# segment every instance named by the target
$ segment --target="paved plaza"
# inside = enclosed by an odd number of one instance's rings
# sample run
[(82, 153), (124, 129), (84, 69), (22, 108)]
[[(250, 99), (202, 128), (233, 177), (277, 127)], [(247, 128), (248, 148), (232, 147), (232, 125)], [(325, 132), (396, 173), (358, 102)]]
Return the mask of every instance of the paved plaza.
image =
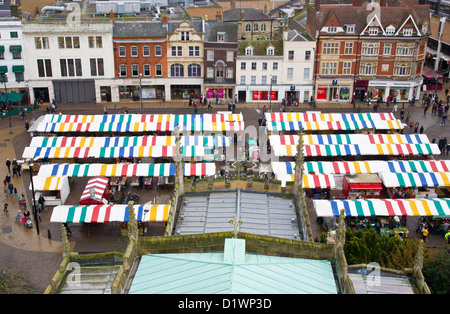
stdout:
[[(42, 221), (39, 222), (39, 236), (35, 225), (29, 229), (24, 228), (21, 223), (13, 220), (18, 208), (17, 198), (4, 192), (0, 197), (0, 203), (9, 202), (9, 212), (0, 214), (0, 267), (2, 271), (14, 267), (25, 273), (33, 285), (43, 292), (49, 283), (61, 260), (61, 225), (56, 223), (50, 223), (51, 210), (41, 214)], [(120, 231), (117, 225), (107, 224), (85, 225), (70, 226), (73, 233), (70, 237), (71, 249), (82, 253), (115, 250), (124, 248), (126, 244), (120, 236)], [(8, 117), (0, 120), (0, 145), (2, 161), (0, 167), (0, 174), (3, 178), (7, 175), (6, 159), (21, 159), (24, 148), (30, 143), (31, 137), (25, 130), (23, 121), (17, 115), (11, 117), (11, 130)], [(441, 118), (432, 114), (429, 109), (425, 115), (420, 101), (413, 107), (406, 103), (404, 110), (410, 113), (410, 121), (414, 123), (418, 121), (431, 141), (434, 137), (439, 138), (446, 136), (450, 141), (450, 125), (440, 126)], [(126, 109), (130, 113), (140, 113), (140, 102), (131, 102), (116, 104), (111, 103), (93, 104), (60, 104), (56, 110), (66, 114), (102, 114), (104, 105), (109, 113), (123, 113)], [(144, 113), (158, 113), (189, 114), (194, 113), (194, 109), (188, 106), (188, 102), (173, 102), (169, 103), (151, 102), (143, 102)], [(238, 103), (236, 113), (242, 112), (246, 126), (252, 125), (257, 126), (264, 104), (247, 104)], [(328, 104), (320, 104), (314, 109), (305, 104), (295, 107), (286, 107), (286, 111), (302, 111), (315, 110), (325, 112), (340, 112), (344, 113), (353, 112), (353, 106), (349, 104)], [(12, 182), (17, 188), (18, 194), (27, 193), (27, 204), (31, 204), (31, 193), (27, 188), (30, 183), (30, 176), (28, 171), (23, 171), (21, 177), (12, 178)], [(72, 193), (66, 203), (75, 205), (84, 186), (80, 182), (79, 186), (71, 187)], [(315, 223), (314, 210), (311, 205), (309, 210), (314, 236), (320, 235), (321, 227)], [(30, 124), (46, 112), (45, 107), (27, 115), (27, 119)], [(430, 236), (425, 245), (436, 246), (442, 242), (441, 236)], [(391, 112), (393, 107), (387, 108), (383, 103), (377, 112)], [(417, 220), (409, 219), (408, 226), (411, 230), (416, 228)], [(356, 105), (361, 108), (361, 112), (371, 112), (372, 108), (360, 104)], [(226, 105), (213, 108), (212, 112), (227, 111)], [(436, 155), (435, 159), (449, 159), (449, 155)], [(271, 104), (274, 112), (279, 111), (280, 104)], [(205, 107), (200, 107), (198, 113), (208, 113)], [(164, 230), (162, 226), (152, 231), (156, 234)], [(151, 189), (149, 197), (155, 197), (157, 192)], [(400, 103), (396, 115), (398, 118), (402, 107)], [(170, 194), (165, 191), (158, 191), (159, 195)], [(405, 135), (409, 133), (409, 127), (404, 130)], [(438, 91), (439, 95), (443, 97), (443, 91)], [(448, 83), (444, 88), (450, 87)]]

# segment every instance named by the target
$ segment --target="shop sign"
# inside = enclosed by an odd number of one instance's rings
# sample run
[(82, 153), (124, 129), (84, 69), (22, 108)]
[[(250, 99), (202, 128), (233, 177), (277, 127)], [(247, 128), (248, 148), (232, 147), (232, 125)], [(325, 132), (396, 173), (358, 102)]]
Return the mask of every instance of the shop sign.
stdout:
[(321, 99), (322, 100), (326, 99), (326, 94), (327, 88), (325, 87), (318, 87), (317, 92), (317, 99)]

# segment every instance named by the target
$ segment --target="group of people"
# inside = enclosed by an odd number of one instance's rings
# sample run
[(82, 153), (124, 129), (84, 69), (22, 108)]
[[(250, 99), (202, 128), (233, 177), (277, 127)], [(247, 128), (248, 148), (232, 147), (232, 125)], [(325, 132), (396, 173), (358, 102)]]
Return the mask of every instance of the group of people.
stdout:
[(446, 126), (447, 115), (449, 110), (449, 104), (450, 98), (449, 91), (447, 88), (445, 91), (445, 99), (446, 103), (444, 104), (443, 100), (439, 98), (439, 97), (436, 91), (433, 93), (423, 94), (422, 99), (423, 104), (424, 108), (424, 115), (426, 115), (427, 110), (432, 106), (431, 112), (433, 115), (438, 114), (438, 117), (442, 119), (440, 126)]
[(11, 169), (12, 171), (12, 177), (14, 178), (15, 176), (20, 177), (21, 175), (21, 165), (18, 163), (17, 163), (16, 159), (13, 159), (12, 163), (8, 158), (6, 161), (6, 165), (8, 170), (8, 174), (11, 174)]

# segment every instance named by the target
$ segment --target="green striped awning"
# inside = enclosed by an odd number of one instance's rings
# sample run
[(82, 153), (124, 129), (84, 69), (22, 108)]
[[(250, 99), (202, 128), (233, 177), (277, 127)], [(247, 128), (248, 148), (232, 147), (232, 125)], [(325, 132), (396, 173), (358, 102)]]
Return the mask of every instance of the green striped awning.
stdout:
[(21, 52), (22, 50), (22, 46), (18, 45), (12, 45), (9, 47), (9, 51), (12, 52)]
[(0, 46), (0, 53), (4, 53), (5, 49), (4, 46)]
[(8, 71), (8, 67), (6, 66), (0, 66), (0, 73), (7, 73)]

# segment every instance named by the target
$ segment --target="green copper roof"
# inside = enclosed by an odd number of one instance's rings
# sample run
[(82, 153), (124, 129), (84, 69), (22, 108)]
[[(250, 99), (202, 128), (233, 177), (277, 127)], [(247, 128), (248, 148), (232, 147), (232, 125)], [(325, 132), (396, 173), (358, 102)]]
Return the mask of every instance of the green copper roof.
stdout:
[(225, 248), (224, 252), (218, 253), (191, 253), (151, 254), (143, 255), (129, 292), (131, 294), (260, 294), (337, 294), (337, 289), (331, 264), (328, 260), (314, 260), (251, 254), (244, 254), (245, 247), (242, 242), (233, 243), (234, 239), (226, 239), (226, 246), (236, 246)]

